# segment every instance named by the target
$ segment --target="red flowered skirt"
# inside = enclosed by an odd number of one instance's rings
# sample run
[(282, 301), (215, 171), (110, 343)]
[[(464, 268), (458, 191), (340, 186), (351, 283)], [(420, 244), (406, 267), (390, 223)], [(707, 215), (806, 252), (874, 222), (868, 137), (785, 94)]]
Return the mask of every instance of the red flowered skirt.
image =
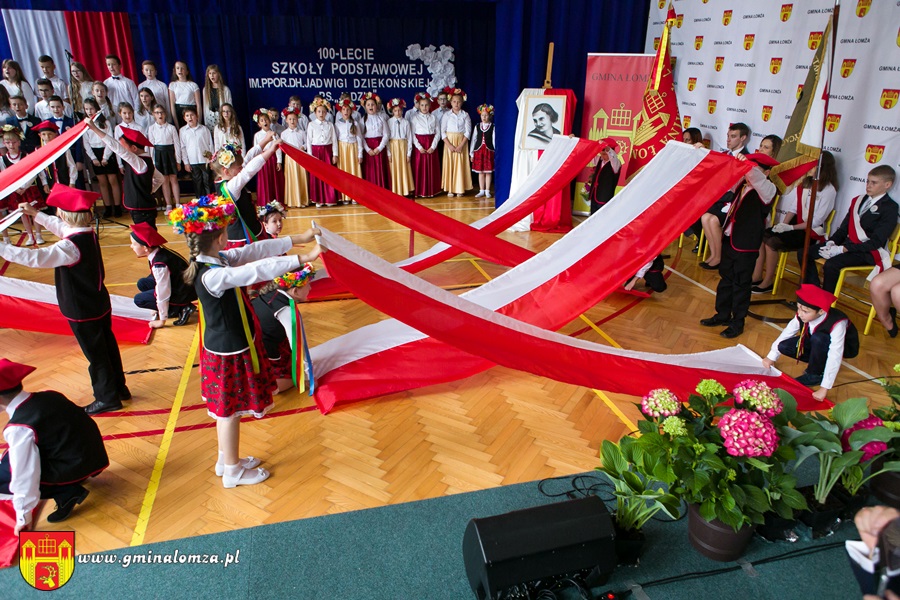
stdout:
[(494, 151), (489, 150), (486, 145), (483, 145), (474, 152), (472, 164), (473, 171), (480, 173), (492, 173), (494, 170)]
[(273, 370), (258, 336), (254, 342), (259, 360), (259, 373), (253, 373), (251, 354), (249, 349), (237, 354), (221, 355), (201, 348), (200, 357), (201, 395), (207, 405), (208, 412), (212, 418), (251, 415), (260, 419), (273, 405), (273, 396), (276, 386)]
[(268, 356), (276, 379), (292, 379), (292, 353), (290, 343), (286, 336), (279, 345), (277, 357)]

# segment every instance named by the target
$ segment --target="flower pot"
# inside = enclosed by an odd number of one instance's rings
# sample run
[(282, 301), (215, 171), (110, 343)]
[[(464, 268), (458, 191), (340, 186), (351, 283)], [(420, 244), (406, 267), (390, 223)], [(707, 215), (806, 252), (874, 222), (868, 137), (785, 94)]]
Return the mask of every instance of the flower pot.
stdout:
[(614, 540), (618, 566), (638, 566), (646, 541), (646, 537), (642, 531), (628, 530), (621, 529), (618, 524), (614, 522), (615, 536)]
[[(880, 474), (870, 479), (869, 486), (872, 494), (885, 504), (894, 508), (900, 509), (900, 472), (889, 472)], [(873, 463), (872, 468), (873, 472), (878, 472), (883, 467), (884, 459), (880, 458)]]
[(858, 511), (866, 505), (870, 495), (870, 489), (866, 486), (862, 486), (855, 495), (851, 495), (847, 489), (841, 485), (834, 490), (846, 505), (841, 515), (842, 521), (852, 521)]
[(826, 499), (825, 504), (820, 504), (815, 500), (812, 486), (808, 486), (797, 489), (807, 499), (808, 510), (800, 512), (799, 517), (802, 522), (811, 528), (813, 539), (831, 535), (842, 521), (841, 517), (847, 506), (846, 502), (839, 494), (832, 492)]
[(713, 560), (726, 562), (735, 560), (743, 555), (754, 533), (755, 527), (748, 525), (743, 527), (736, 532), (731, 526), (727, 525), (716, 519), (712, 521), (706, 521), (700, 514), (698, 505), (690, 504), (688, 518), (688, 530), (690, 543), (701, 554)]
[(796, 530), (799, 523), (798, 519), (785, 519), (774, 513), (766, 513), (765, 518), (765, 522), (757, 527), (757, 533), (764, 539), (768, 541), (775, 542), (780, 541), (795, 542), (799, 540), (799, 536)]

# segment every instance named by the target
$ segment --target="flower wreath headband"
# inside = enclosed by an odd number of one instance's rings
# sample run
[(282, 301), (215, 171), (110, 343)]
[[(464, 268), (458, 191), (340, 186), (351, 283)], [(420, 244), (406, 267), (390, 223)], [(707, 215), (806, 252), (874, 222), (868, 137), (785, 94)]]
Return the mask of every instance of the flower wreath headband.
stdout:
[(442, 90), (449, 97), (456, 95), (462, 98), (463, 102), (467, 102), (467, 96), (465, 92), (460, 88), (455, 88), (447, 87)]
[(258, 123), (259, 116), (264, 116), (269, 119), (268, 110), (269, 109), (261, 108), (256, 110), (253, 114), (252, 118), (255, 123)]
[(479, 115), (485, 112), (490, 115), (494, 115), (494, 106), (487, 104), (483, 104), (478, 106), (476, 110)]
[(375, 101), (378, 104), (382, 103), (380, 97), (374, 92), (367, 92), (361, 95), (360, 102), (361, 104), (365, 104), (366, 101), (370, 99)]
[(306, 285), (312, 280), (316, 270), (312, 263), (305, 263), (301, 269), (296, 271), (292, 271), (275, 278), (274, 282), (282, 289), (300, 288)]
[(228, 142), (221, 147), (217, 152), (209, 157), (209, 162), (216, 162), (223, 167), (227, 169), (235, 162), (237, 156), (240, 156), (242, 152), (240, 144), (233, 142)]
[(264, 206), (258, 208), (257, 212), (259, 219), (265, 219), (269, 214), (279, 213), (284, 217), (286, 213), (286, 210), (283, 204), (276, 200), (275, 200), (268, 203)]
[(287, 107), (282, 110), (282, 117), (286, 117), (290, 115), (295, 115), (299, 117), (301, 115), (301, 111), (299, 107)]
[(329, 102), (323, 98), (318, 97), (314, 98), (309, 107), (311, 112), (315, 112), (317, 107), (321, 106), (325, 108), (330, 111), (331, 110), (331, 106)]
[(416, 102), (417, 102), (421, 100), (427, 100), (431, 101), (433, 99), (431, 95), (427, 92), (420, 92), (416, 94), (414, 98)]
[(391, 109), (395, 107), (400, 107), (401, 109), (405, 109), (406, 105), (405, 101), (401, 98), (392, 98), (388, 103), (388, 107)]
[(7, 124), (2, 126), (2, 136), (11, 135), (15, 135), (21, 141), (25, 139), (25, 135), (23, 131), (19, 127)]
[(220, 196), (214, 195), (208, 195), (178, 206), (169, 213), (169, 220), (176, 234), (199, 234), (204, 232), (217, 231), (226, 228), (234, 217), (236, 208), (234, 203)]
[(342, 109), (346, 107), (352, 110), (356, 110), (356, 105), (351, 98), (345, 98), (339, 101), (336, 106)]

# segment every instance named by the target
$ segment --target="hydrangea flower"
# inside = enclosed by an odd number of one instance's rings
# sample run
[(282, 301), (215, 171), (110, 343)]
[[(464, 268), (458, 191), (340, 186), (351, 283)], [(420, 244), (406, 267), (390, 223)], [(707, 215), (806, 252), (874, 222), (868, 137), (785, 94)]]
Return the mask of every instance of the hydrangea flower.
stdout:
[[(876, 416), (869, 416), (844, 431), (841, 436), (842, 447), (845, 452), (851, 450), (849, 439), (853, 432), (860, 430), (866, 430), (885, 425), (887, 424)], [(864, 453), (861, 462), (866, 462), (870, 460), (888, 449), (887, 444), (881, 441), (872, 441), (867, 443), (860, 448)]]
[(713, 379), (705, 379), (700, 381), (696, 388), (698, 394), (707, 398), (714, 397), (724, 397), (727, 393), (726, 389), (717, 381)]
[(674, 416), (668, 416), (662, 423), (662, 431), (667, 434), (673, 437), (683, 436), (687, 435), (687, 430), (685, 426), (685, 422), (682, 418)]
[(651, 391), (643, 397), (641, 404), (641, 409), (644, 414), (651, 417), (670, 416), (675, 416), (681, 411), (682, 406), (677, 397), (668, 389), (660, 388)]
[(748, 456), (752, 457), (771, 456), (777, 448), (779, 440), (774, 426), (769, 419), (762, 415), (752, 411), (736, 409), (732, 409), (720, 419), (718, 426), (727, 452), (732, 456)]
[(734, 389), (734, 400), (735, 406), (740, 407), (745, 404), (751, 409), (769, 418), (773, 417), (781, 413), (783, 409), (783, 405), (779, 397), (769, 387), (766, 383), (752, 380), (746, 380), (739, 383)]

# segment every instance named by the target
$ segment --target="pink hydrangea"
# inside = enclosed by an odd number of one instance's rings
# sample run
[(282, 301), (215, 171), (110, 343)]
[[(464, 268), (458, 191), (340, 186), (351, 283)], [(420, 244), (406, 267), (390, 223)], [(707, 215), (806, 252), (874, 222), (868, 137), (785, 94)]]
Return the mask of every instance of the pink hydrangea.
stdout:
[(737, 385), (734, 389), (734, 403), (736, 407), (749, 408), (769, 418), (773, 417), (781, 413), (783, 409), (783, 405), (779, 397), (769, 387), (766, 383), (752, 380), (744, 380)]
[[(869, 416), (844, 431), (841, 436), (842, 446), (843, 450), (847, 451), (851, 450), (849, 439), (852, 433), (858, 430), (871, 429), (881, 426), (884, 426), (884, 422), (876, 416)], [(864, 453), (861, 462), (866, 462), (870, 460), (888, 449), (887, 443), (880, 441), (872, 441), (867, 443), (860, 448)]]
[(670, 416), (674, 416), (680, 413), (682, 406), (680, 402), (673, 392), (667, 389), (660, 388), (651, 391), (643, 397), (641, 404), (641, 409), (644, 414), (651, 417)]
[(752, 411), (736, 409), (732, 409), (720, 418), (718, 426), (727, 452), (732, 456), (748, 456), (752, 457), (771, 456), (778, 447), (779, 439), (774, 426), (768, 418), (758, 413)]

